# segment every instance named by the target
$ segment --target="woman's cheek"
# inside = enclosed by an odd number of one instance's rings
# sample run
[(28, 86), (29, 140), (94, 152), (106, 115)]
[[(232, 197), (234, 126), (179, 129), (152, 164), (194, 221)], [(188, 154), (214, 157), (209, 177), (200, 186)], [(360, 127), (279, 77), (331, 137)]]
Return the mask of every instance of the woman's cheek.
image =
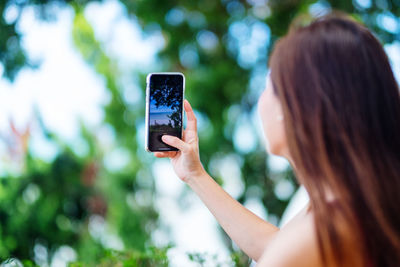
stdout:
[(268, 153), (280, 156), (285, 150), (286, 143), (285, 140), (284, 125), (282, 115), (282, 111), (280, 106), (279, 101), (276, 97), (266, 90), (261, 96), (259, 100), (259, 114), (261, 118), (267, 150)]
[(258, 110), (262, 125), (264, 134), (264, 138), (266, 143), (268, 153), (269, 151), (270, 153), (271, 134), (272, 128), (273, 128), (271, 120), (271, 110), (268, 109), (268, 105), (266, 100), (265, 90), (258, 101)]

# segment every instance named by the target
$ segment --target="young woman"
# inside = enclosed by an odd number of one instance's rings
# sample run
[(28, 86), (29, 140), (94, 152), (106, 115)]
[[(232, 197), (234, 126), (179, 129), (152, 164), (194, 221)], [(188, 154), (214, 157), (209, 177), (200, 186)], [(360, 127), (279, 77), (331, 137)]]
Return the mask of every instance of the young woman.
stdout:
[(269, 63), (271, 72), (267, 79), (267, 85), (259, 100), (258, 109), (269, 145), (267, 149), (270, 153), (286, 157), (292, 165), (299, 183), (304, 185), (310, 196), (310, 205), (306, 207), (281, 230), (259, 218), (227, 194), (205, 171), (200, 162), (195, 114), (186, 100), (184, 106), (187, 116), (187, 127), (184, 132), (183, 140), (170, 136), (163, 136), (163, 142), (178, 148), (180, 152), (157, 152), (154, 156), (170, 158), (177, 175), (192, 188), (213, 214), (226, 232), (238, 246), (261, 266), (400, 266), (400, 94), (387, 57), (380, 43), (368, 29), (350, 19), (339, 16), (328, 16), (319, 19), (307, 26), (293, 30), (276, 44)]

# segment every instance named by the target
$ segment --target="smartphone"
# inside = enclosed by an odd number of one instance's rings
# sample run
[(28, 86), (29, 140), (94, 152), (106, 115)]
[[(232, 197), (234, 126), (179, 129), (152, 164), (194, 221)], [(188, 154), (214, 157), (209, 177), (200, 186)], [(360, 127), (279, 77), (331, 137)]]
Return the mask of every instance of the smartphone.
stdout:
[(183, 123), (183, 104), (185, 85), (185, 78), (183, 74), (178, 72), (161, 72), (159, 73), (151, 73), (147, 75), (146, 82), (146, 128), (145, 149), (150, 152), (163, 151), (178, 151), (178, 149), (168, 145), (161, 140), (162, 135), (172, 135), (182, 139)]

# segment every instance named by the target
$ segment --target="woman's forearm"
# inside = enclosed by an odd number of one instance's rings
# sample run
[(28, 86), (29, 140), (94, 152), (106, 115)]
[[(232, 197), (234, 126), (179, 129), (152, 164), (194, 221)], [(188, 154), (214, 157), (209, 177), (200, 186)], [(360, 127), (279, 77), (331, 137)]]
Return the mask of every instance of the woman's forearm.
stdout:
[(266, 246), (273, 236), (278, 232), (279, 228), (265, 221), (246, 208), (233, 198), (206, 173), (204, 173), (197, 177), (192, 177), (187, 183), (205, 204), (225, 231), (231, 238), (248, 256), (256, 261), (260, 258)]

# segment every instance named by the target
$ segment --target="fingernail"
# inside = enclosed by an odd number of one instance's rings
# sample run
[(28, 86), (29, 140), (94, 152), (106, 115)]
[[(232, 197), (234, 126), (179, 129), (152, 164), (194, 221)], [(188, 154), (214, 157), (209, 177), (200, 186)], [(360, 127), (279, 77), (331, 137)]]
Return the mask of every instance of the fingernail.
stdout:
[(168, 141), (169, 139), (170, 138), (166, 135), (163, 135), (162, 138), (163, 141)]

